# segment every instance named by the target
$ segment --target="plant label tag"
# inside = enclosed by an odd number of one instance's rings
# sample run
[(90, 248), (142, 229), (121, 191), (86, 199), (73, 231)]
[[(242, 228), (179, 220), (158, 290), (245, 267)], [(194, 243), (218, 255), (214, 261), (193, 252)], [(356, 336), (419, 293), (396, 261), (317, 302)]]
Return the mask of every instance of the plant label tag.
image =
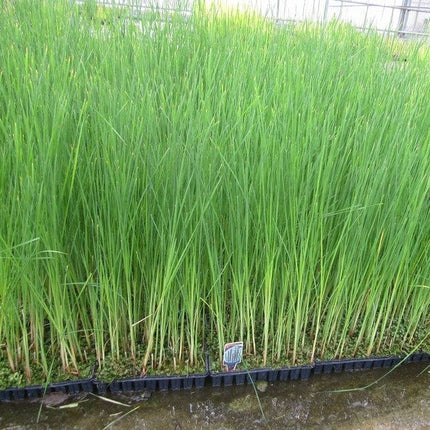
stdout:
[(226, 368), (226, 372), (231, 372), (235, 370), (238, 363), (242, 362), (243, 348), (243, 341), (238, 342), (234, 342), (225, 344), (224, 349), (223, 364)]

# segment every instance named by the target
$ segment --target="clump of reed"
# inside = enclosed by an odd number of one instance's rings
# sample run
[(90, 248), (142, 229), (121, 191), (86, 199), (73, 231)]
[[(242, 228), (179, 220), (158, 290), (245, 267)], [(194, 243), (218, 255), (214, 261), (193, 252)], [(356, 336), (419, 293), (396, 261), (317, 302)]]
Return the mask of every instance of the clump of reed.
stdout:
[(122, 11), (103, 20), (68, 1), (4, 1), (0, 10), (0, 165), (0, 353), (13, 372), (24, 371), (29, 380), (35, 366), (47, 375), (54, 358), (66, 372), (77, 373), (93, 356), (101, 363), (126, 357), (145, 371), (167, 367), (174, 373), (181, 365), (191, 369), (203, 363), (202, 344), (208, 341), (220, 356), (225, 341), (244, 340), (246, 356), (262, 364), (311, 362), (315, 359), (409, 351), (422, 342), (428, 348), (430, 291), (430, 154), (429, 53), (427, 47), (412, 44), (407, 47), (407, 63), (401, 67), (391, 65), (399, 43), (335, 23), (323, 26), (308, 23), (286, 28), (250, 14), (196, 8), (190, 17), (153, 11), (137, 18)]

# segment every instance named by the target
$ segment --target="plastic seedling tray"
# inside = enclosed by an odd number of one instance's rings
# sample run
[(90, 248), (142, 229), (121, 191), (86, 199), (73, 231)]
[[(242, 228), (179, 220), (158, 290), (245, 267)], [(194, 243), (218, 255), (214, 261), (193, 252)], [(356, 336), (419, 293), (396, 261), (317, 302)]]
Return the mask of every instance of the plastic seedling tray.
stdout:
[(206, 364), (206, 373), (177, 376), (161, 376), (135, 377), (120, 379), (109, 382), (99, 380), (95, 378), (54, 383), (45, 388), (40, 385), (30, 386), (22, 388), (10, 387), (0, 391), (0, 401), (26, 400), (42, 397), (44, 393), (61, 392), (73, 395), (83, 392), (91, 392), (103, 395), (107, 393), (155, 391), (178, 390), (196, 388), (200, 388), (210, 383), (213, 387), (252, 384), (258, 381), (266, 381), (270, 382), (306, 380), (313, 375), (317, 375), (371, 369), (381, 369), (393, 367), (404, 361), (404, 363), (416, 363), (430, 361), (430, 353), (421, 352), (410, 355), (405, 361), (403, 357), (381, 357), (324, 361), (318, 361), (311, 366), (286, 367), (277, 369), (267, 368), (261, 368), (246, 370), (236, 370), (229, 372), (212, 372), (209, 357)]

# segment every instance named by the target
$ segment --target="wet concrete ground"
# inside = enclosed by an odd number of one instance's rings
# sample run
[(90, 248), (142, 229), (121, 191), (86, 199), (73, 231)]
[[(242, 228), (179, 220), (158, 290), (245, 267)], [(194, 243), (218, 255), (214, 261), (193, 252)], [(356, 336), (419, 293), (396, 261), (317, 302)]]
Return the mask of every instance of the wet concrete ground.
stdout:
[[(137, 402), (128, 396), (109, 397), (125, 405), (114, 404), (90, 394), (76, 398), (67, 398), (65, 402), (51, 408), (38, 402), (13, 402), (0, 404), (0, 429), (89, 429), (94, 430), (106, 428), (117, 429), (248, 429), (353, 429), (357, 430), (384, 429), (430, 429), (430, 368), (428, 363), (411, 364), (398, 368), (375, 385), (365, 390), (337, 392), (333, 390), (349, 390), (367, 385), (387, 373), (386, 369), (327, 375), (316, 375), (307, 381), (291, 381), (258, 385), (258, 398), (252, 385), (218, 388), (206, 387), (202, 389), (176, 392), (154, 392), (149, 400)], [(40, 417), (37, 425), (39, 409)]]

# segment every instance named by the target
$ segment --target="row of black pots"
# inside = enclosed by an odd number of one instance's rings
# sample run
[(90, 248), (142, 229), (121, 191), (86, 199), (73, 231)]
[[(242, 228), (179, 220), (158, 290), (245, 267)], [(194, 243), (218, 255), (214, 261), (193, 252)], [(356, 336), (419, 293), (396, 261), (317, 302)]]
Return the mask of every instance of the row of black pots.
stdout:
[(196, 388), (200, 388), (206, 385), (210, 385), (214, 387), (249, 384), (258, 381), (266, 381), (270, 382), (294, 380), (306, 380), (313, 375), (336, 373), (340, 372), (393, 367), (401, 363), (414, 363), (430, 361), (430, 354), (422, 352), (409, 355), (406, 359), (402, 357), (384, 357), (322, 361), (315, 362), (313, 366), (304, 366), (280, 368), (281, 369), (262, 368), (229, 372), (215, 372), (211, 370), (209, 358), (207, 360), (205, 373), (180, 376), (158, 376), (137, 377), (120, 379), (109, 382), (100, 381), (96, 378), (63, 382), (52, 383), (45, 387), (40, 385), (21, 388), (8, 388), (0, 391), (0, 401), (7, 401), (39, 398), (47, 394), (55, 392), (62, 392), (73, 395), (83, 392), (89, 392), (103, 395), (109, 393), (178, 390)]

